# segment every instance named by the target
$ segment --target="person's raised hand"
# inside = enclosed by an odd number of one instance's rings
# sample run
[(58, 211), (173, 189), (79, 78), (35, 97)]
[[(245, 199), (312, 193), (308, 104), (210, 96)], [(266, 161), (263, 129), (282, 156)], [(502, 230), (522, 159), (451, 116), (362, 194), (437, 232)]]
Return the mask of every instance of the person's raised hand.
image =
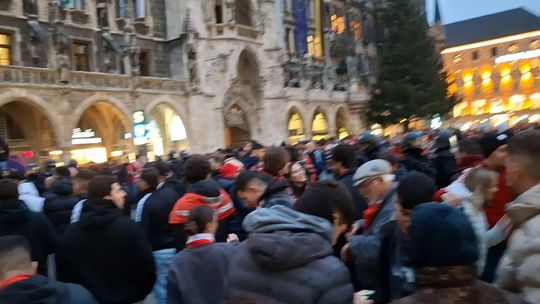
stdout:
[(237, 235), (235, 234), (229, 234), (227, 238), (227, 243), (235, 243), (239, 242), (239, 239)]

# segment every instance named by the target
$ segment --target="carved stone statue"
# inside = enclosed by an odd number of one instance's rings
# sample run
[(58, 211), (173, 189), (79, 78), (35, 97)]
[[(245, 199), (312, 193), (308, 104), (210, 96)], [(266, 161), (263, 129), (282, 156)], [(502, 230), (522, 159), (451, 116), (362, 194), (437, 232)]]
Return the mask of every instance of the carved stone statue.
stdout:
[(63, 53), (59, 53), (58, 55), (57, 53), (57, 61), (58, 71), (60, 74), (60, 83), (65, 84), (69, 83), (70, 77), (70, 62), (69, 57), (67, 54)]
[(195, 48), (192, 44), (188, 44), (187, 49), (187, 62), (189, 78), (189, 83), (191, 88), (195, 90), (197, 89), (199, 84), (199, 80), (197, 64), (197, 54)]

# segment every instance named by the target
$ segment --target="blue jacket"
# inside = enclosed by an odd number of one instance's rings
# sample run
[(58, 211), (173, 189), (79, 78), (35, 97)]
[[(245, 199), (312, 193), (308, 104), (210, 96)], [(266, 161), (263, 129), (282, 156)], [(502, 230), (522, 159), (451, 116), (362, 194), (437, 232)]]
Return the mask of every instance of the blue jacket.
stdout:
[(243, 226), (250, 233), (248, 239), (236, 246), (231, 260), (229, 280), (230, 292), (229, 296), (230, 300), (245, 299), (269, 304), (286, 303), (294, 304), (301, 303), (320, 303), (351, 304), (353, 299), (353, 287), (350, 281), (349, 271), (339, 259), (333, 256), (333, 250), (331, 245), (332, 231), (332, 226), (327, 220), (314, 216), (301, 213), (281, 205), (268, 208), (260, 208), (250, 214), (245, 218)]
[(383, 279), (383, 275), (380, 268), (381, 262), (381, 248), (386, 239), (392, 237), (393, 231), (385, 226), (395, 224), (395, 217), (396, 189), (392, 188), (386, 195), (378, 209), (371, 225), (367, 231), (360, 235), (355, 235), (351, 240), (351, 250), (354, 258), (357, 281), (361, 289), (372, 290), (376, 291), (380, 289), (380, 283)]

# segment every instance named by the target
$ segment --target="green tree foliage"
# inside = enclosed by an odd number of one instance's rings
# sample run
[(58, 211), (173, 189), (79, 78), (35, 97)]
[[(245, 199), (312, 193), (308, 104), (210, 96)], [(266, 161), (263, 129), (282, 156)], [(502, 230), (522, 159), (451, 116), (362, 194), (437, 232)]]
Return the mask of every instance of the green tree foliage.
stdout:
[(428, 34), (428, 26), (423, 12), (410, 0), (395, 0), (390, 2), (382, 17), (383, 25), (386, 31), (386, 37), (378, 47), (379, 71), (377, 82), (374, 87), (372, 97), (368, 104), (367, 115), (370, 121), (385, 126), (399, 123), (406, 119), (405, 127), (409, 127), (407, 123), (416, 118), (429, 118), (436, 114), (443, 116), (450, 112), (456, 101), (454, 96), (447, 96), (447, 77), (443, 69), (441, 60), (434, 48), (434, 41)]

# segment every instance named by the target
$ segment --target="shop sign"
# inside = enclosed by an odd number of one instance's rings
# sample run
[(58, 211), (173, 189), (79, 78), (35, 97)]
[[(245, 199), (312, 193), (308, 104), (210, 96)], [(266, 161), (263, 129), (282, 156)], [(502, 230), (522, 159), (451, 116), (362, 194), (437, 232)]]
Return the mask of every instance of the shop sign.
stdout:
[(495, 63), (498, 64), (507, 62), (511, 62), (519, 60), (530, 59), (538, 57), (540, 57), (540, 49), (535, 49), (537, 50), (534, 50), (523, 52), (513, 54), (509, 54), (498, 57), (495, 59)]
[(72, 144), (74, 145), (89, 144), (98, 144), (102, 142), (102, 138), (98, 137), (95, 137), (95, 133), (92, 129), (88, 129), (84, 131), (83, 131), (79, 128), (77, 128), (72, 130)]
[(133, 113), (133, 136), (134, 144), (137, 145), (143, 145), (147, 143), (147, 130), (145, 122), (145, 118), (144, 111), (142, 110), (138, 110)]

